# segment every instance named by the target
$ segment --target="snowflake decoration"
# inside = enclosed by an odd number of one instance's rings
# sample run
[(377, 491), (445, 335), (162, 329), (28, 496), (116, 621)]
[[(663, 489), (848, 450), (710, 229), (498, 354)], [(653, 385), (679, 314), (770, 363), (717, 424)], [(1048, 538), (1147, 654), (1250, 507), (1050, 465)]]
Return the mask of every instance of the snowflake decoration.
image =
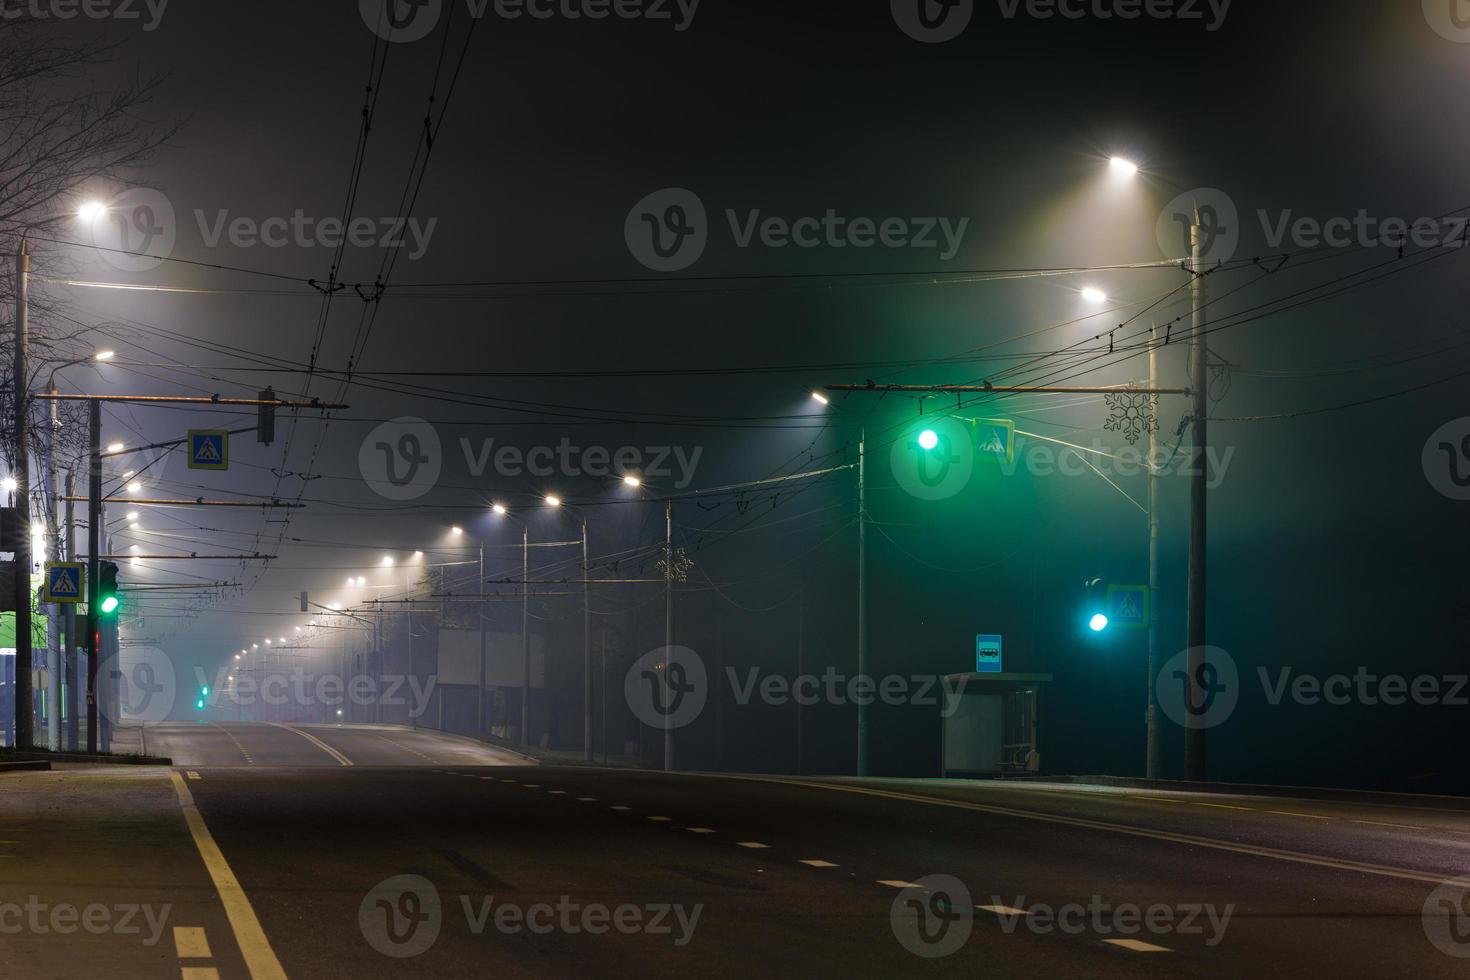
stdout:
[(1105, 395), (1105, 403), (1111, 413), (1104, 426), (1107, 431), (1122, 431), (1130, 445), (1136, 444), (1143, 435), (1157, 432), (1159, 428), (1158, 415), (1158, 395), (1142, 391), (1130, 390)]

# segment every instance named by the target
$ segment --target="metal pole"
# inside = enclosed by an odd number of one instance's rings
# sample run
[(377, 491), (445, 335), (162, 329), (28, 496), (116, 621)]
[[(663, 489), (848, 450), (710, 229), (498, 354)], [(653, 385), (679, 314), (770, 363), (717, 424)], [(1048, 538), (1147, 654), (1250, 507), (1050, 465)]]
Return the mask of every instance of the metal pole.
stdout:
[[(413, 664), (413, 607), (414, 601), (410, 567), (405, 564), (405, 579), (407, 603), (406, 607), (407, 625), (407, 670), (409, 691), (413, 690), (414, 669)], [(408, 723), (411, 728), (416, 726), (416, 720), (412, 695), (410, 694), (408, 712)]]
[[(672, 499), (666, 503), (666, 557), (665, 628), (664, 671), (665, 684), (671, 683), (670, 667), (673, 639), (673, 601), (674, 557), (672, 541)], [(665, 714), (664, 731), (664, 767), (666, 771), (674, 771), (674, 737), (671, 725), (671, 714)]]
[(607, 684), (606, 680), (607, 660), (607, 632), (605, 627), (602, 634), (600, 669), (601, 667), (602, 735), (602, 753), (604, 765), (607, 761), (608, 754), (607, 711)]
[[(868, 676), (869, 671), (867, 613), (866, 512), (865, 481), (865, 444), (866, 438), (865, 429), (861, 432), (858, 453), (858, 590), (857, 603), (858, 609), (857, 640), (858, 652), (857, 675), (860, 679)], [(869, 773), (868, 739), (869, 729), (868, 706), (865, 699), (859, 701), (857, 708), (857, 774), (865, 777)]]
[(92, 401), (90, 405), (89, 429), (90, 451), (88, 523), (88, 562), (87, 571), (88, 601), (85, 642), (88, 650), (87, 675), (87, 748), (89, 753), (96, 753), (98, 744), (98, 694), (97, 687), (99, 654), (98, 631), (99, 580), (102, 470), (101, 455), (101, 401)]
[[(1160, 667), (1160, 639), (1158, 626), (1160, 601), (1159, 588), (1159, 543), (1160, 521), (1159, 509), (1158, 434), (1156, 425), (1149, 430), (1149, 462), (1148, 503), (1149, 604), (1147, 645), (1146, 778), (1157, 779), (1162, 777), (1162, 744), (1157, 694), (1158, 674)], [(1156, 388), (1158, 383), (1156, 342), (1157, 330), (1151, 329), (1149, 359), (1150, 388)]]
[(477, 721), (477, 735), (483, 738), (487, 734), (486, 723), (486, 695), (487, 673), (485, 619), (485, 554), (483, 542), (479, 543), (479, 595), (480, 599), (479, 610), (479, 655), (480, 661)]
[(523, 524), (522, 626), (523, 685), (521, 695), (521, 741), (524, 747), (530, 745), (530, 708), (531, 664), (528, 625), (529, 618), (528, 599), (529, 577), (529, 531)]
[(1188, 652), (1187, 656), (1186, 707), (1191, 724), (1185, 729), (1185, 779), (1195, 781), (1204, 781), (1206, 770), (1206, 747), (1205, 730), (1194, 711), (1204, 705), (1204, 692), (1197, 689), (1204, 680), (1206, 632), (1206, 490), (1208, 477), (1207, 430), (1208, 397), (1206, 385), (1205, 298), (1202, 245), (1203, 236), (1198, 211), (1191, 229), (1193, 330), (1190, 354), (1193, 440), (1196, 458), (1191, 480), (1187, 631)]
[[(61, 610), (64, 604), (52, 604), (47, 620), (47, 664), (48, 686), (46, 694), (47, 745), (50, 750), (59, 751), (62, 746), (62, 691)], [(49, 406), (49, 425), (45, 434), (45, 484), (46, 559), (61, 561), (61, 544), (57, 511), (58, 490), (55, 457), (58, 424), (56, 402), (52, 401)]]
[(583, 590), (584, 594), (584, 759), (588, 762), (594, 762), (593, 733), (593, 718), (594, 714), (590, 636), (590, 574), (587, 519), (582, 519), (582, 543), (584, 578)]
[[(63, 619), (65, 631), (65, 680), (67, 696), (66, 715), (66, 748), (70, 751), (76, 751), (79, 743), (79, 721), (78, 710), (80, 706), (79, 689), (77, 626), (76, 606), (68, 603), (63, 609)], [(65, 529), (65, 560), (76, 562), (77, 554), (74, 536), (74, 503), (69, 499), (65, 505), (64, 515)], [(68, 498), (75, 496), (75, 470), (68, 470), (66, 477), (66, 494)]]
[(28, 391), (28, 290), (29, 256), (26, 241), (22, 239), (18, 248), (15, 285), (14, 418), (15, 472), (19, 539), (15, 545), (15, 634), (16, 656), (14, 723), (16, 747), (27, 750), (33, 746), (33, 729), (31, 605), (31, 557), (29, 515), (29, 497), (31, 489), (29, 476)]

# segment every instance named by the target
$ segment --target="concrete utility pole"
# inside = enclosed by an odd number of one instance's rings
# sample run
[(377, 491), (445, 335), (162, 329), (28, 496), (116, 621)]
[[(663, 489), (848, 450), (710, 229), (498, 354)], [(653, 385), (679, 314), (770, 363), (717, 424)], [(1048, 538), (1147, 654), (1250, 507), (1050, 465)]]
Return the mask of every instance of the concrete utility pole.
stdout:
[(521, 741), (524, 747), (530, 745), (530, 691), (532, 679), (531, 659), (528, 628), (529, 624), (529, 530), (523, 523), (522, 625), (523, 684), (521, 699)]
[[(866, 502), (865, 455), (866, 429), (861, 432), (858, 450), (858, 553), (857, 638), (857, 676), (861, 679), (869, 676), (867, 596)], [(869, 723), (867, 699), (860, 699), (857, 708), (857, 776), (869, 775), (869, 754), (868, 749)]]
[(487, 734), (486, 721), (486, 697), (487, 675), (485, 616), (485, 552), (483, 540), (478, 548), (479, 570), (479, 596), (480, 600), (478, 613), (479, 639), (479, 686), (476, 735), (482, 738)]
[[(79, 689), (78, 652), (81, 646), (78, 642), (76, 604), (66, 604), (62, 611), (65, 633), (64, 668), (66, 691), (66, 749), (75, 752), (79, 746), (79, 710), (81, 703), (78, 695)], [(64, 511), (65, 535), (65, 560), (76, 562), (74, 507), (75, 483), (75, 472), (69, 468), (66, 475), (65, 491), (67, 498)]]
[(87, 750), (94, 755), (98, 749), (98, 697), (97, 686), (99, 653), (98, 630), (99, 582), (102, 472), (101, 451), (101, 401), (92, 401), (89, 406), (89, 458), (88, 537), (86, 643), (88, 652), (87, 669)]
[(1194, 713), (1196, 706), (1204, 706), (1207, 693), (1200, 690), (1206, 667), (1206, 516), (1208, 472), (1207, 433), (1208, 401), (1204, 305), (1206, 300), (1203, 266), (1203, 231), (1198, 211), (1191, 229), (1191, 292), (1193, 315), (1190, 367), (1192, 395), (1192, 424), (1195, 459), (1190, 488), (1190, 511), (1187, 628), (1188, 660), (1185, 689), (1186, 707), (1191, 724), (1185, 728), (1185, 780), (1204, 781), (1206, 772), (1206, 748), (1205, 729)]
[[(665, 686), (671, 683), (671, 661), (673, 638), (673, 587), (675, 575), (675, 561), (672, 538), (672, 498), (666, 504), (665, 633), (664, 680)], [(674, 736), (671, 713), (666, 713), (664, 721), (664, 771), (674, 771)]]
[[(1148, 577), (1149, 603), (1147, 643), (1146, 776), (1151, 779), (1162, 778), (1162, 746), (1157, 689), (1160, 656), (1159, 613), (1161, 605), (1159, 591), (1159, 546), (1160, 536), (1158, 450), (1159, 443), (1157, 425), (1149, 427), (1148, 542), (1149, 568)], [(1150, 389), (1158, 388), (1157, 349), (1157, 329), (1152, 327), (1150, 335), (1149, 366)]]
[(31, 589), (31, 557), (29, 516), (30, 476), (29, 472), (28, 393), (28, 295), (29, 255), (26, 241), (22, 239), (17, 252), (15, 286), (14, 415), (15, 473), (19, 539), (15, 544), (15, 641), (14, 722), (16, 747), (30, 750), (33, 742)]
[(594, 715), (590, 629), (590, 574), (588, 532), (588, 524), (584, 515), (581, 522), (582, 538), (584, 613), (584, 760), (589, 763), (594, 761), (593, 740), (593, 729)]

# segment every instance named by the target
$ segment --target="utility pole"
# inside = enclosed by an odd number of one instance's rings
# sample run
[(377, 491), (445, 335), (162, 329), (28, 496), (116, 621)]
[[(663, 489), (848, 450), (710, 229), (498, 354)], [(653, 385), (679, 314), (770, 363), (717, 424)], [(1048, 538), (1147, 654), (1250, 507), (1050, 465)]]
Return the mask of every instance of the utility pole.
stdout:
[(1192, 711), (1205, 703), (1199, 688), (1204, 679), (1206, 634), (1206, 492), (1208, 477), (1207, 428), (1208, 396), (1206, 380), (1205, 289), (1203, 266), (1203, 231), (1197, 211), (1191, 229), (1191, 253), (1192, 345), (1190, 351), (1193, 443), (1196, 456), (1190, 487), (1190, 512), (1187, 625), (1187, 675), (1185, 690), (1187, 718), (1194, 723), (1185, 727), (1185, 780), (1204, 781), (1206, 772), (1206, 748), (1205, 729)]
[[(804, 649), (805, 591), (803, 587), (798, 594), (797, 664), (796, 678), (804, 677)], [(802, 703), (801, 698), (793, 698), (796, 705), (796, 775), (802, 775), (803, 744)]]
[(14, 730), (16, 747), (27, 751), (33, 744), (31, 597), (31, 556), (29, 518), (30, 481), (29, 477), (28, 388), (28, 297), (29, 255), (26, 241), (22, 238), (17, 253), (15, 287), (14, 414), (14, 435), (19, 539), (15, 544), (15, 682)]
[[(1157, 693), (1158, 674), (1160, 667), (1159, 613), (1161, 604), (1159, 593), (1159, 546), (1160, 536), (1158, 450), (1158, 434), (1156, 425), (1149, 428), (1148, 526), (1149, 586), (1147, 650), (1146, 739), (1146, 777), (1152, 779), (1162, 778), (1162, 744)], [(1150, 390), (1158, 387), (1157, 358), (1157, 330), (1150, 328), (1149, 370)]]
[[(75, 604), (65, 604), (62, 611), (65, 635), (64, 668), (66, 691), (66, 749), (75, 752), (79, 745), (79, 724), (78, 709), (81, 703), (78, 694), (79, 689), (77, 621)], [(66, 477), (65, 491), (67, 498), (64, 511), (65, 533), (65, 561), (76, 561), (74, 507), (75, 481), (75, 470), (68, 469)]]
[(529, 622), (528, 592), (529, 586), (529, 530), (523, 523), (522, 621), (523, 685), (521, 695), (521, 741), (523, 746), (530, 746), (530, 690), (532, 679), (531, 661), (528, 626)]
[(487, 733), (486, 722), (486, 696), (487, 674), (485, 618), (485, 553), (483, 540), (478, 549), (479, 565), (479, 596), (480, 600), (478, 613), (479, 637), (479, 688), (477, 718), (477, 737), (484, 738)]
[[(62, 689), (63, 655), (61, 647), (62, 617), (59, 613), (65, 604), (53, 604), (47, 618), (47, 646), (46, 657), (48, 684), (46, 695), (47, 746), (52, 752), (62, 749)], [(56, 401), (49, 403), (49, 424), (45, 431), (45, 472), (44, 476), (45, 498), (45, 559), (58, 561), (62, 559), (57, 506), (59, 494), (58, 477), (55, 461), (56, 445), (59, 425), (56, 410)]]
[[(673, 638), (673, 586), (675, 574), (675, 561), (672, 539), (672, 498), (666, 502), (666, 554), (665, 583), (665, 635), (664, 658), (664, 684), (671, 684), (671, 661)], [(674, 738), (670, 712), (664, 715), (664, 771), (674, 772)]]
[[(869, 673), (867, 600), (867, 564), (866, 531), (867, 524), (865, 482), (865, 448), (866, 436), (865, 429), (861, 431), (858, 449), (858, 548), (857, 645), (858, 649), (857, 676), (863, 684)], [(868, 739), (869, 723), (867, 699), (860, 699), (857, 708), (857, 776), (867, 776), (869, 771)]]
[(98, 608), (100, 600), (99, 583), (102, 468), (101, 455), (101, 401), (92, 401), (89, 406), (89, 461), (88, 556), (87, 574), (88, 600), (86, 621), (87, 671), (87, 748), (89, 753), (96, 754), (98, 743), (98, 695), (97, 688), (99, 649)]
[(593, 716), (594, 712), (590, 634), (590, 574), (588, 536), (588, 525), (585, 515), (582, 520), (582, 539), (584, 611), (584, 760), (590, 763), (594, 761), (593, 738)]

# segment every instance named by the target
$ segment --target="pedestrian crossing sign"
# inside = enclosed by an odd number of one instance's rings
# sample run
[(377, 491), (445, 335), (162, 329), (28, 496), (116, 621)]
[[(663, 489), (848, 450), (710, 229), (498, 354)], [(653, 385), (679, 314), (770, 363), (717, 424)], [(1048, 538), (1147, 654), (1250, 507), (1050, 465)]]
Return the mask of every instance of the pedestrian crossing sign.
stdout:
[(188, 465), (189, 469), (222, 471), (228, 469), (229, 432), (223, 430), (190, 430), (188, 441), (189, 454)]
[(85, 580), (85, 565), (81, 563), (59, 562), (47, 562), (45, 566), (44, 589), (43, 600), (48, 603), (63, 603), (76, 604), (83, 601)]
[(977, 455), (1003, 460), (1008, 463), (1014, 462), (1015, 446), (1015, 424), (1013, 420), (986, 420), (982, 419), (975, 422)]
[(1149, 624), (1150, 591), (1147, 585), (1111, 585), (1108, 590), (1108, 621), (1114, 628), (1142, 630), (1147, 628)]

